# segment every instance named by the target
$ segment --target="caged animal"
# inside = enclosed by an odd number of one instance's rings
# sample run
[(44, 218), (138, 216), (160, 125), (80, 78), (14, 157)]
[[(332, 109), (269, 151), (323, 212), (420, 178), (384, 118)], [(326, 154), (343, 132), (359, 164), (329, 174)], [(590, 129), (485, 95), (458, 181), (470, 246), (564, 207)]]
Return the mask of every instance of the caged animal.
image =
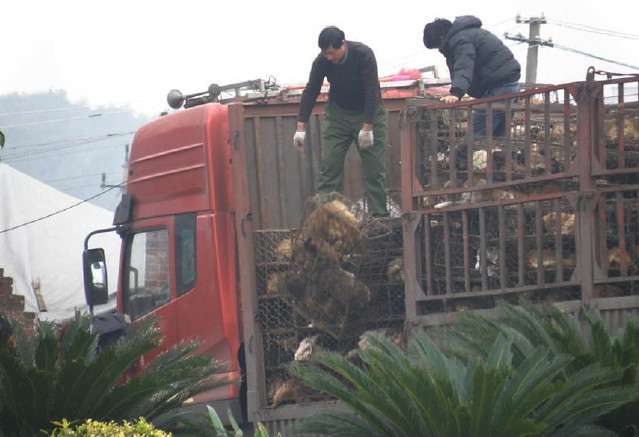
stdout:
[(273, 287), (280, 291), (300, 314), (306, 318), (317, 328), (338, 337), (349, 330), (365, 310), (371, 299), (371, 291), (348, 270), (349, 262), (353, 256), (363, 249), (363, 242), (360, 223), (341, 199), (332, 199), (325, 203), (317, 205), (307, 216), (298, 235), (293, 241), (291, 259), (284, 286)]
[(276, 259), (281, 262), (290, 261), (293, 253), (293, 241), (291, 238), (287, 238), (280, 241), (277, 245), (275, 249)]
[(404, 282), (404, 276), (403, 259), (401, 256), (395, 258), (391, 260), (387, 266), (386, 271), (386, 277), (389, 282)]
[(271, 295), (277, 295), (283, 293), (283, 289), (286, 285), (286, 277), (285, 273), (281, 272), (273, 272), (268, 275), (266, 283), (266, 294)]
[[(559, 218), (561, 230), (561, 235), (574, 235), (575, 229), (575, 213), (559, 213)], [(553, 233), (556, 231), (557, 225), (557, 212), (551, 212), (544, 215), (542, 219), (547, 230)]]
[(321, 348), (318, 343), (319, 339), (319, 335), (315, 335), (313, 336), (307, 337), (302, 340), (296, 350), (294, 356), (294, 361), (309, 361), (321, 351)]
[(339, 338), (356, 328), (359, 322), (363, 322), (362, 317), (371, 301), (371, 292), (362, 282), (355, 278), (354, 274), (334, 266), (321, 269), (312, 277), (305, 277), (303, 273), (297, 276), (289, 275), (286, 289), (292, 299), (293, 306), (303, 315), (312, 321), (314, 327)]
[(339, 255), (343, 255), (359, 249), (362, 243), (360, 228), (360, 223), (343, 201), (335, 199), (316, 207), (308, 216), (304, 222), (302, 229), (302, 239), (306, 242), (314, 242), (319, 252), (323, 250), (327, 250), (326, 245)]
[(277, 380), (272, 383), (270, 390), (271, 406), (275, 408), (281, 405), (291, 403), (296, 404), (311, 400), (310, 399), (312, 394), (310, 390), (303, 385), (298, 379), (292, 378), (284, 380)]

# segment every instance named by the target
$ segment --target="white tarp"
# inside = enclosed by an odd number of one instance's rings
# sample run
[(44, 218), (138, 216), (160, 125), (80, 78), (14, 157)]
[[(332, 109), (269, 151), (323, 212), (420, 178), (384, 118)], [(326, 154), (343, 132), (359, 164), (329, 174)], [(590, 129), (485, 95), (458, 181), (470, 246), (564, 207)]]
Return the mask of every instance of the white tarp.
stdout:
[[(67, 318), (73, 315), (75, 309), (87, 310), (84, 296), (82, 266), (83, 243), (87, 234), (93, 230), (110, 227), (113, 219), (113, 212), (86, 202), (61, 213), (26, 226), (4, 233), (0, 233), (0, 268), (4, 268), (4, 275), (14, 279), (13, 293), (25, 296), (25, 310), (39, 313), (40, 319), (55, 320)], [(47, 215), (75, 204), (82, 200), (61, 192), (5, 164), (0, 163), (0, 231)], [(107, 258), (109, 294), (114, 293), (116, 286), (120, 241), (119, 235), (112, 233), (93, 235), (88, 247), (103, 247)], [(34, 287), (39, 287), (47, 312), (40, 312)], [(114, 304), (96, 307), (96, 313)]]

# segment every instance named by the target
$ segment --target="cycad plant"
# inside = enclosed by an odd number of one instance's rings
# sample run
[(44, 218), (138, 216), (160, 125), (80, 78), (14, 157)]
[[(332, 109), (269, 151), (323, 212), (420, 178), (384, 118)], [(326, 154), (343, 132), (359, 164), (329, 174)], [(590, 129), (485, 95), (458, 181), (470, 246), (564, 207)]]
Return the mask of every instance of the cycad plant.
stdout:
[(149, 318), (130, 328), (117, 343), (98, 351), (98, 335), (91, 332), (89, 318), (77, 316), (63, 328), (49, 323), (39, 323), (34, 336), (15, 335), (15, 339), (0, 345), (0, 428), (6, 436), (30, 436), (51, 430), (53, 421), (68, 420), (72, 422), (93, 419), (103, 421), (133, 420), (142, 417), (166, 429), (189, 419), (175, 412), (184, 400), (198, 393), (221, 384), (210, 377), (221, 368), (209, 357), (195, 355), (196, 343), (182, 344), (162, 354), (140, 373), (132, 376), (130, 371), (140, 358), (161, 345), (161, 336), (154, 319)]
[(383, 336), (369, 336), (369, 347), (359, 353), (363, 365), (357, 366), (340, 355), (329, 353), (323, 355), (313, 364), (294, 364), (290, 373), (300, 378), (309, 386), (341, 400), (347, 409), (343, 412), (325, 412), (302, 421), (300, 432), (337, 436), (367, 436), (480, 437), (612, 435), (592, 424), (597, 417), (637, 398), (635, 389), (611, 385), (622, 378), (623, 370), (604, 368), (597, 364), (587, 366), (565, 378), (558, 377), (572, 365), (573, 357), (556, 354), (542, 346), (533, 348), (517, 366), (513, 366), (513, 339), (499, 334), (484, 356), (465, 362), (447, 355), (423, 333), (411, 339), (407, 352)]
[[(597, 309), (583, 307), (575, 314), (562, 311), (555, 306), (541, 307), (525, 304), (521, 306), (505, 305), (501, 306), (495, 319), (472, 313), (464, 313), (454, 325), (436, 332), (435, 337), (445, 351), (467, 362), (486, 355), (488, 349), (498, 336), (505, 335), (513, 339), (514, 364), (518, 366), (535, 348), (544, 347), (555, 355), (564, 355), (572, 357), (572, 362), (566, 370), (566, 376), (594, 364), (622, 371), (624, 376), (615, 384), (625, 387), (633, 387), (639, 391), (637, 376), (637, 369), (639, 365), (639, 326), (630, 320), (620, 332), (614, 333), (606, 327)], [(624, 406), (600, 419), (599, 423), (624, 436), (639, 436), (639, 402), (633, 402)]]

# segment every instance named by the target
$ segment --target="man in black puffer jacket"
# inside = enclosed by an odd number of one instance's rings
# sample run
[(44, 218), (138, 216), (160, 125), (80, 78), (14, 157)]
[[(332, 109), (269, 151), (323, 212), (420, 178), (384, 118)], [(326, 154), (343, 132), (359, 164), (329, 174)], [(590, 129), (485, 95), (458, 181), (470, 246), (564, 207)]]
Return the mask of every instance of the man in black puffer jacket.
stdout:
[[(425, 46), (430, 49), (437, 48), (445, 56), (450, 73), (452, 84), (450, 91), (451, 95), (443, 99), (448, 104), (460, 99), (466, 94), (476, 98), (496, 96), (518, 92), (521, 66), (510, 51), (495, 35), (481, 28), (482, 22), (475, 16), (460, 16), (453, 23), (445, 19), (437, 19), (424, 27), (423, 41)], [(493, 136), (504, 136), (505, 115), (503, 111), (495, 111), (493, 119)], [(474, 130), (477, 135), (485, 135), (485, 112), (479, 109), (475, 115)]]

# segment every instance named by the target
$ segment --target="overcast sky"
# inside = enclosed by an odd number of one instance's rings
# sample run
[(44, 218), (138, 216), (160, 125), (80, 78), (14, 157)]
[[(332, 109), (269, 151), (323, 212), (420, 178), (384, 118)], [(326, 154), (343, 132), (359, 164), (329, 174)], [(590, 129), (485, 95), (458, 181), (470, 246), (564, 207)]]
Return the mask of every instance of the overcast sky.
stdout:
[[(435, 50), (425, 50), (421, 40), (424, 23), (434, 18), (471, 14), (478, 16), (487, 28), (501, 36), (504, 31), (527, 33), (527, 25), (516, 25), (514, 17), (518, 12), (524, 17), (544, 13), (547, 18), (639, 35), (639, 1), (540, 0), (535, 2), (518, 0), (508, 2), (459, 0), (453, 1), (290, 1), (227, 1), (59, 0), (55, 1), (3, 0), (0, 28), (0, 94), (65, 88), (72, 99), (93, 105), (110, 104), (127, 104), (137, 111), (153, 115), (166, 108), (165, 97), (168, 89), (177, 88), (187, 93), (206, 89), (212, 81), (220, 84), (274, 75), (281, 83), (305, 83), (312, 60), (317, 53), (317, 34), (324, 25), (336, 24), (344, 30), (348, 39), (364, 42), (375, 50), (381, 75), (392, 73), (403, 67), (418, 67), (435, 64), (445, 72), (444, 58)], [(549, 23), (542, 26), (541, 38), (552, 37), (556, 43), (639, 66), (639, 39), (624, 39), (577, 31)], [(544, 48), (540, 52), (538, 82), (559, 82), (582, 79), (589, 64), (612, 71), (625, 71), (629, 69), (551, 48)], [(520, 44), (512, 47), (525, 72), (526, 45)]]

